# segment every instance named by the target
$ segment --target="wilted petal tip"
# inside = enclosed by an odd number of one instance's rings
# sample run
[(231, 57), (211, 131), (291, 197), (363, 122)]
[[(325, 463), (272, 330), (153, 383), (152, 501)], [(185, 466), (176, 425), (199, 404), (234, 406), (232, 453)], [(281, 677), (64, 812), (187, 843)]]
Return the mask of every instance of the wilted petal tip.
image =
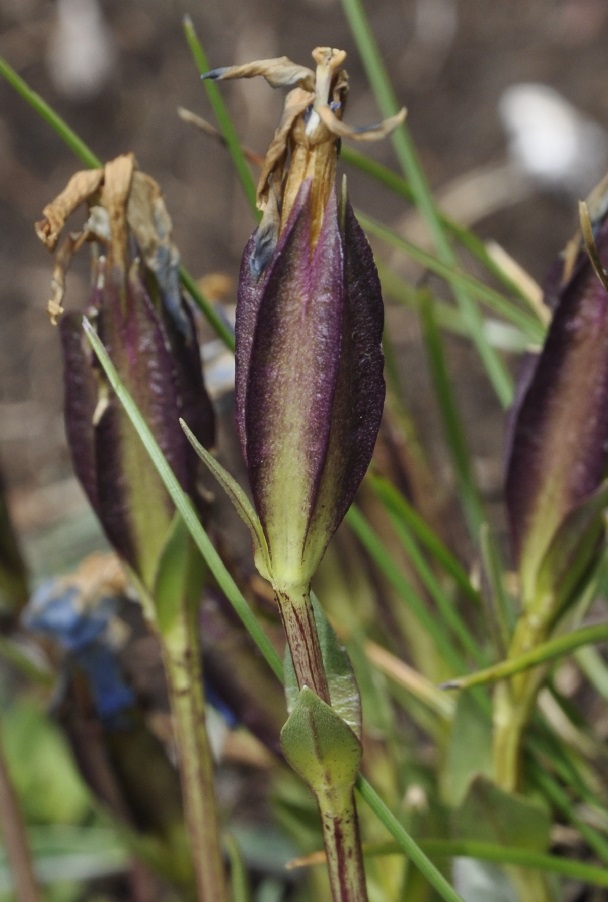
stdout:
[(220, 80), (226, 72), (230, 67), (218, 67), (200, 75), (201, 80)]

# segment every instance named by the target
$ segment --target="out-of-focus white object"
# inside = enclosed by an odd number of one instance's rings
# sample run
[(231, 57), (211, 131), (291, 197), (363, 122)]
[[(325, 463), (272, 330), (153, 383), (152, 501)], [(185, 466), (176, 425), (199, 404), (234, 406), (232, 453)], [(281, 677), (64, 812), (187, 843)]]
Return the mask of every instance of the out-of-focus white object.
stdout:
[(92, 99), (102, 91), (112, 74), (116, 59), (116, 49), (113, 36), (104, 19), (97, 0), (56, 0), (57, 17), (47, 54), (47, 62), (50, 76), (57, 90), (72, 100), (81, 102)]
[(524, 83), (510, 86), (502, 95), (499, 102), (499, 114), (509, 138), (509, 150), (513, 160), (523, 173), (547, 189), (562, 192), (575, 199), (584, 198), (608, 170), (608, 134), (602, 126), (581, 112), (551, 87), (535, 83)]

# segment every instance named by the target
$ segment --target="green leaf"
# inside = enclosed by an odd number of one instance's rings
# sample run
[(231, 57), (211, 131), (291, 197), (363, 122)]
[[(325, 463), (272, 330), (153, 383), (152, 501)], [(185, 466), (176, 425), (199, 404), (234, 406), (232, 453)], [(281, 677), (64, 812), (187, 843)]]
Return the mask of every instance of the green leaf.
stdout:
[(300, 692), (292, 711), (281, 733), (281, 744), (286, 760), (309, 786), (315, 795), (325, 794), (328, 789), (337, 792), (352, 791), (362, 754), (360, 741), (352, 730), (339, 715), (308, 688), (304, 687)]
[(453, 833), (456, 838), (484, 842), (496, 841), (506, 845), (537, 852), (544, 852), (549, 845), (551, 824), (548, 808), (539, 801), (506, 792), (485, 777), (480, 775), (474, 779), (462, 804), (454, 814), (452, 824)]
[(481, 710), (477, 702), (465, 693), (459, 697), (454, 718), (444, 767), (441, 773), (443, 797), (450, 806), (457, 807), (461, 804), (474, 777), (479, 774), (492, 775), (492, 729), (490, 721)]
[(207, 570), (204, 560), (193, 542), (188, 529), (180, 513), (176, 512), (168, 537), (161, 554), (156, 575), (153, 595), (156, 617), (156, 626), (162, 635), (167, 636), (180, 612), (196, 604), (200, 601), (205, 574)]

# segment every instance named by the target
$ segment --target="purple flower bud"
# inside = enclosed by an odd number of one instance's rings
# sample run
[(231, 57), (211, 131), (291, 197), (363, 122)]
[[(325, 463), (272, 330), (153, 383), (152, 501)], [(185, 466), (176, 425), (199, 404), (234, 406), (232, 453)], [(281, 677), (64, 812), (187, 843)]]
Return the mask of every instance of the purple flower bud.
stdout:
[[(380, 285), (371, 250), (344, 194), (338, 205), (334, 188), (336, 164), (341, 136), (370, 136), (365, 130), (352, 131), (341, 122), (347, 91), (347, 75), (340, 67), (345, 53), (320, 47), (312, 53), (317, 63), (316, 74), (283, 58), (214, 71), (213, 78), (247, 77), (262, 74), (273, 84), (297, 84), (286, 99), (283, 115), (266, 158), (258, 188), (258, 204), (263, 212), (262, 221), (246, 247), (241, 267), (236, 320), (236, 386), (237, 430), (248, 470), (254, 501), (268, 547), (268, 571), (275, 587), (308, 586), (330, 539), (345, 514), (369, 464), (382, 415), (385, 391), (382, 348), (383, 308)], [(403, 118), (402, 114), (374, 131), (374, 136), (384, 135)]]
[[(584, 543), (591, 554), (599, 536), (597, 503), (591, 500), (608, 473), (608, 291), (600, 279), (579, 235), (568, 246), (561, 265), (561, 281), (552, 273), (548, 291), (555, 313), (541, 354), (527, 362), (513, 419), (507, 470), (506, 497), (513, 543), (520, 570), (523, 598), (529, 601), (538, 590), (540, 573), (546, 590), (548, 562), (555, 572), (563, 568), (565, 556)], [(591, 236), (590, 224), (586, 241), (592, 257), (608, 258), (608, 221), (603, 214), (594, 224), (595, 238)], [(588, 518), (582, 510), (582, 505), (590, 505)], [(581, 535), (581, 523), (587, 523), (585, 535)], [(579, 538), (568, 533), (575, 529)]]
[[(48, 308), (54, 318), (62, 313), (63, 275), (70, 254), (86, 240), (94, 245), (92, 290), (86, 313), (98, 330), (122, 381), (146, 419), (185, 491), (196, 496), (197, 457), (178, 424), (183, 416), (205, 447), (213, 443), (214, 423), (212, 408), (203, 383), (198, 346), (191, 314), (179, 290), (178, 255), (170, 240), (170, 221), (156, 182), (135, 170), (132, 155), (117, 158), (97, 173), (78, 173), (55, 202), (45, 209), (45, 217), (37, 231), (52, 249), (68, 214), (83, 202), (88, 204), (90, 214), (82, 233), (58, 250), (55, 277), (56, 294)], [(173, 519), (174, 507), (122, 407), (105, 380), (83, 335), (80, 314), (70, 313), (63, 316), (60, 326), (64, 357), (66, 429), (75, 470), (113, 547), (151, 589), (159, 557)]]

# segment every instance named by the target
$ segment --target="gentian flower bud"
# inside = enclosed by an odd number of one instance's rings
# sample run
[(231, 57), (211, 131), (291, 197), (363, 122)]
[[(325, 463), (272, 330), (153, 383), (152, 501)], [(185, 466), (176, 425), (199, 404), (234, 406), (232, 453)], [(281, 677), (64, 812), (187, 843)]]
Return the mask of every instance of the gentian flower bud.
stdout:
[(560, 613), (584, 572), (593, 561), (602, 530), (602, 511), (608, 501), (603, 483), (608, 473), (608, 279), (600, 261), (608, 258), (608, 229), (604, 187), (597, 199), (597, 214), (591, 223), (586, 205), (582, 205), (582, 231), (570, 243), (547, 284), (546, 301), (555, 310), (542, 353), (527, 362), (513, 418), (508, 459), (506, 493), (511, 532), (519, 568), (524, 608), (547, 609), (540, 619), (546, 623)]
[(333, 187), (341, 137), (368, 138), (384, 136), (403, 119), (403, 113), (376, 128), (353, 131), (341, 122), (349, 83), (342, 67), (345, 52), (319, 47), (312, 53), (317, 65), (315, 73), (284, 58), (211, 71), (207, 77), (222, 79), (263, 75), (272, 86), (295, 86), (286, 97), (282, 118), (266, 157), (256, 193), (263, 219), (245, 249), (241, 267), (236, 318), (236, 424), (262, 532), (262, 559), (275, 589), (307, 589), (329, 541), (345, 515), (370, 461), (382, 414), (385, 391), (382, 348), (383, 309), (380, 286), (371, 250), (343, 191), (339, 203)]
[[(93, 279), (87, 314), (96, 327), (125, 386), (135, 400), (185, 491), (196, 496), (197, 459), (177, 423), (183, 415), (206, 447), (213, 443), (213, 411), (202, 380), (199, 351), (192, 316), (181, 294), (178, 271), (179, 257), (170, 237), (171, 224), (157, 183), (136, 169), (132, 155), (125, 155), (107, 164), (104, 169), (77, 173), (59, 197), (44, 210), (44, 218), (37, 226), (38, 235), (52, 251), (70, 213), (85, 202), (89, 209), (89, 218), (79, 235), (70, 235), (57, 252), (53, 296), (48, 309), (54, 322), (63, 313), (64, 273), (72, 255), (86, 240), (93, 245)], [(67, 435), (75, 470), (112, 545), (148, 589), (152, 588), (156, 568), (174, 516), (173, 505), (124, 411), (106, 381), (81, 331), (81, 314), (64, 314), (60, 324), (65, 369), (65, 414)]]

